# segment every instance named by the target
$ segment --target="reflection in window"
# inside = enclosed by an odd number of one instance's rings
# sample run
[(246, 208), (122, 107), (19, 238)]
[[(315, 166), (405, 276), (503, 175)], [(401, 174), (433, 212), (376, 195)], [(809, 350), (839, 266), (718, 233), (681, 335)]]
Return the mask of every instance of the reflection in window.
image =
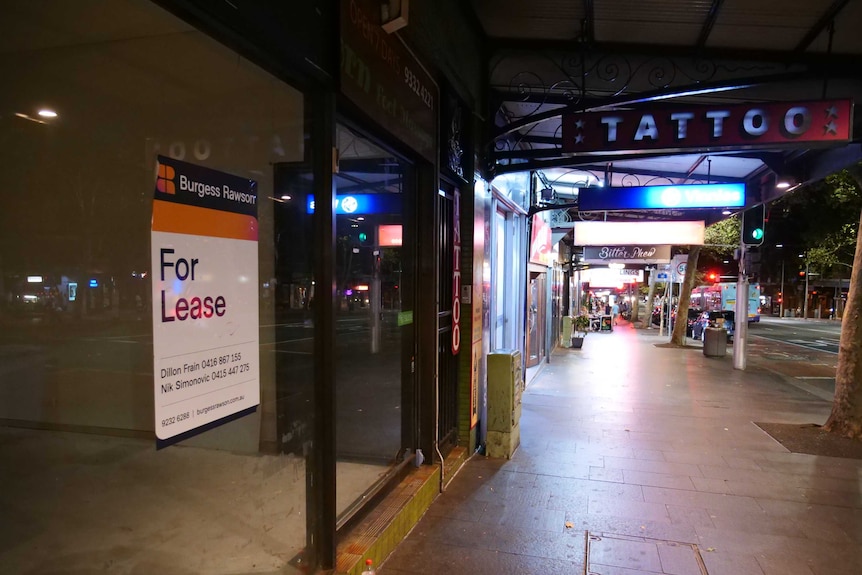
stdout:
[(347, 128), (339, 127), (338, 140), (340, 153), (339, 170), (336, 176), (336, 243), (335, 266), (336, 288), (336, 448), (338, 461), (337, 502), (339, 514), (349, 514), (364, 492), (375, 487), (397, 461), (402, 447), (402, 419), (406, 413), (402, 403), (402, 310), (405, 304), (404, 283), (407, 271), (403, 257), (405, 164)]
[[(99, 572), (112, 563), (140, 572), (235, 573), (257, 569), (279, 570), (306, 545), (305, 459), (277, 453), (275, 394), (276, 322), (272, 303), (277, 284), (273, 243), (273, 164), (304, 158), (304, 95), (147, 0), (115, 0), (111, 2), (0, 2), (0, 20), (7, 22), (0, 59), (0, 73), (5, 80), (0, 117), (0, 188), (0, 381), (0, 504), (4, 525), (24, 529), (3, 531), (0, 563), (8, 573)], [(155, 451), (153, 360), (150, 235), (155, 159), (159, 154), (257, 181), (259, 192), (258, 284), (260, 319), (261, 405), (256, 412), (165, 450)], [(38, 114), (40, 102), (49, 102), (57, 115), (48, 119)], [(121, 533), (124, 545), (110, 544)]]

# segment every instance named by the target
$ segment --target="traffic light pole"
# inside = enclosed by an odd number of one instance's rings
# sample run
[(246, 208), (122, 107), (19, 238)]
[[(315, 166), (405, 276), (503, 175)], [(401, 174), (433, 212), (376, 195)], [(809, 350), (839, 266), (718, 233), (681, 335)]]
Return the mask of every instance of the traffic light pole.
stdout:
[(740, 240), (739, 251), (739, 274), (736, 280), (736, 308), (734, 312), (733, 349), (733, 368), (745, 371), (746, 353), (746, 341), (748, 337), (748, 277), (745, 272), (747, 246)]
[(741, 240), (739, 249), (738, 268), (738, 277), (736, 289), (735, 314), (735, 326), (733, 340), (733, 358), (734, 368), (740, 370), (746, 370), (746, 351), (748, 320), (748, 282), (746, 272), (746, 263), (747, 247)]
[(734, 369), (746, 370), (747, 337), (748, 323), (749, 300), (748, 277), (746, 271), (748, 245), (762, 245), (764, 236), (765, 206), (761, 204), (743, 211), (740, 229), (740, 242), (738, 252), (738, 277), (736, 289), (735, 315), (735, 325), (733, 342)]

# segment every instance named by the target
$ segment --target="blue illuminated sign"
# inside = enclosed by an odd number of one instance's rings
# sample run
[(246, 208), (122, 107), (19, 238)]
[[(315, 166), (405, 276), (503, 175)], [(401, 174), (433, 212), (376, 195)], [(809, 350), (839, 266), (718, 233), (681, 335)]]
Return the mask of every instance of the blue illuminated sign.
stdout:
[[(334, 202), (335, 212), (338, 215), (383, 214), (396, 214), (401, 212), (401, 194), (371, 194), (337, 195)], [(307, 213), (314, 213), (315, 207), (314, 196), (309, 195), (307, 201)]]
[(697, 184), (653, 186), (580, 188), (579, 193), (579, 211), (599, 211), (637, 209), (674, 209), (743, 207), (745, 203), (745, 185), (740, 182), (730, 184)]
[(97, 288), (99, 284), (98, 283), (97, 279), (90, 279), (88, 284), (90, 288)]

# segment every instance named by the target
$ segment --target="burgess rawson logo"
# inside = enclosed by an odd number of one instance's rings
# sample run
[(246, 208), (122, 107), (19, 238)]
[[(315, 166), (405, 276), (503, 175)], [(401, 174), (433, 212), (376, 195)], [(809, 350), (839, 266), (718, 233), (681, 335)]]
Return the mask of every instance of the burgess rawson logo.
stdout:
[(743, 104), (724, 106), (685, 106), (564, 114), (562, 118), (562, 152), (577, 153), (635, 150), (675, 150), (691, 148), (752, 148), (779, 144), (844, 143), (851, 139), (853, 105), (851, 100), (824, 100), (818, 101)]
[(212, 181), (208, 175), (207, 170), (195, 165), (164, 157), (158, 155), (156, 179), (156, 190), (173, 198), (164, 198), (174, 202), (229, 210), (242, 213), (256, 213), (257, 194), (253, 186), (250, 186), (249, 181), (241, 178), (233, 178), (228, 182), (222, 179), (217, 182)]

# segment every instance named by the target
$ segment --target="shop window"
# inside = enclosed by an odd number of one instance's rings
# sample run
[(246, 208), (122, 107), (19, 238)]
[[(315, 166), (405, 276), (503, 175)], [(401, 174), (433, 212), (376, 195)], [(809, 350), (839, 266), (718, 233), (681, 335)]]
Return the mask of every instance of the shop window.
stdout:
[[(5, 523), (20, 532), (4, 531), (0, 562), (10, 572), (54, 572), (73, 564), (81, 572), (97, 571), (112, 563), (134, 564), (148, 572), (230, 573), (280, 569), (306, 545), (305, 472), (303, 449), (282, 449), (284, 434), (292, 434), (292, 445), (312, 446), (305, 418), (276, 421), (299, 410), (278, 411), (277, 402), (300, 399), (279, 397), (275, 369), (283, 354), (276, 342), (309, 337), (277, 311), (277, 301), (301, 302), (310, 296), (306, 275), (293, 282), (282, 276), (275, 257), (274, 208), (288, 201), (277, 190), (273, 165), (304, 159), (304, 95), (147, 0), (116, 0), (112, 2), (15, 2), (2, 5), (0, 18), (7, 23), (0, 63), (5, 89), (0, 101), (0, 188), (4, 193), (0, 218), (0, 458), (0, 501)], [(161, 451), (155, 450), (154, 383), (163, 376), (153, 373), (153, 315), (160, 305), (152, 300), (151, 235), (156, 158), (160, 155), (255, 181), (258, 189), (258, 277), (246, 278), (257, 285), (260, 332), (260, 404), (253, 413)], [(300, 369), (289, 376), (297, 388), (314, 375)], [(304, 414), (315, 410), (310, 398), (302, 396)], [(123, 545), (112, 545), (121, 532)]]

